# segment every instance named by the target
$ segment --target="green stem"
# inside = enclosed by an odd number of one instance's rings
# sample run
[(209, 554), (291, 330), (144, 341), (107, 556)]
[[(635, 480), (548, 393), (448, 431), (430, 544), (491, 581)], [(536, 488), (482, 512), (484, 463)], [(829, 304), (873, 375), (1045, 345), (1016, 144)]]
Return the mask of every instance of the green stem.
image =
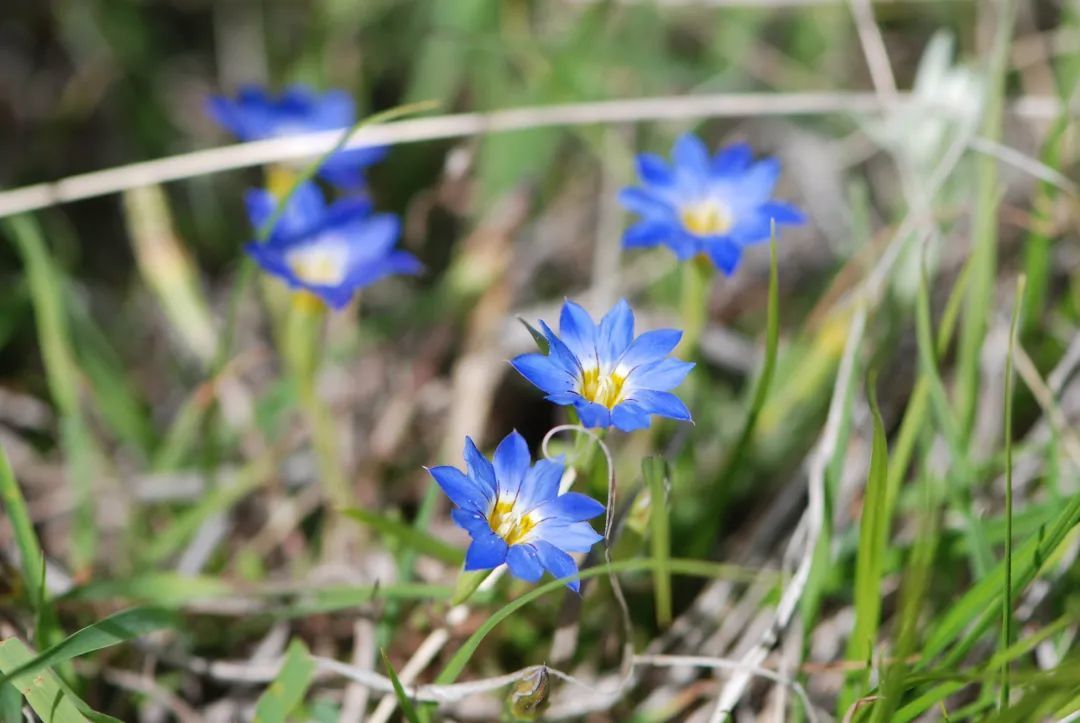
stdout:
[(683, 338), (681, 344), (684, 356), (691, 357), (696, 356), (701, 336), (706, 325), (708, 314), (708, 302), (710, 287), (714, 269), (710, 261), (702, 255), (682, 264), (681, 299), (680, 303), (683, 328)]
[(320, 301), (305, 292), (294, 295), (286, 325), (283, 354), (295, 381), (300, 403), (308, 423), (321, 481), (332, 504), (339, 509), (353, 507), (352, 494), (341, 466), (332, 416), (324, 401), (319, 397), (317, 389), (317, 373), (321, 354), (325, 309)]

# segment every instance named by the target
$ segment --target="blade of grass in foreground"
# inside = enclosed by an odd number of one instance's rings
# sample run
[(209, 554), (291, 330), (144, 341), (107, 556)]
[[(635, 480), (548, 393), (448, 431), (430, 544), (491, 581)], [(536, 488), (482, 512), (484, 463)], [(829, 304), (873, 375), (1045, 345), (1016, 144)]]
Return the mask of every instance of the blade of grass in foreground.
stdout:
[[(990, 156), (978, 158), (974, 175), (975, 193), (971, 259), (972, 273), (958, 347), (956, 387), (957, 415), (962, 441), (967, 442), (972, 429), (980, 386), (980, 358), (986, 331), (988, 311), (993, 308), (994, 286), (997, 271), (998, 215), (1000, 201), (998, 160)], [(994, 142), (1001, 139), (1005, 78), (1007, 74), (1010, 44), (1016, 12), (1016, 0), (1002, 0), (996, 3), (980, 3), (978, 12), (993, 17), (995, 34), (984, 78), (987, 94), (980, 136)]]
[(303, 642), (295, 638), (289, 645), (282, 666), (274, 680), (259, 698), (256, 704), (254, 719), (255, 723), (284, 723), (292, 711), (301, 704), (313, 679), (316, 666)]
[(660, 457), (652, 456), (642, 461), (642, 472), (650, 497), (650, 540), (652, 555), (656, 563), (653, 578), (657, 625), (663, 629), (671, 623), (672, 611), (671, 577), (667, 564), (670, 554), (670, 535), (667, 500), (667, 491), (668, 469), (666, 461)]
[(55, 645), (0, 676), (0, 685), (12, 679), (25, 675), (33, 675), (45, 668), (51, 667), (87, 653), (115, 645), (174, 624), (173, 616), (165, 611), (153, 608), (135, 608), (117, 613), (82, 629)]
[[(868, 381), (868, 398), (871, 410), (873, 427), (871, 456), (861, 517), (855, 576), (855, 625), (847, 647), (847, 660), (871, 660), (880, 621), (881, 599), (881, 582), (889, 523), (886, 511), (888, 451), (885, 431), (876, 396), (876, 374)], [(840, 701), (840, 711), (846, 710), (869, 685), (871, 669), (869, 665), (861, 674), (857, 685), (850, 685)]]
[[(776, 368), (779, 337), (779, 309), (778, 266), (774, 226), (770, 244), (770, 262), (768, 295), (766, 315), (766, 339), (764, 360), (761, 372), (753, 391), (745, 420), (738, 439), (732, 448), (719, 482), (712, 489), (704, 519), (717, 519), (721, 514), (728, 488), (740, 470), (748, 452), (759, 418), (768, 396)], [(694, 548), (703, 555), (706, 546), (702, 542)], [(704, 530), (703, 534), (713, 534), (713, 530)]]
[(0, 640), (0, 672), (6, 678), (10, 678), (10, 685), (0, 683), (0, 687), (18, 690), (41, 720), (68, 723), (76, 723), (91, 720), (80, 712), (79, 707), (63, 690), (56, 675), (51, 670), (38, 674), (17, 672), (36, 660), (33, 652), (17, 639), (10, 638), (5, 640)]
[(23, 582), (27, 597), (34, 611), (39, 614), (45, 604), (43, 564), (44, 556), (32, 525), (23, 496), (8, 462), (4, 449), (0, 445), (0, 501), (11, 525), (16, 544), (19, 549), (23, 574)]
[[(1008, 649), (1012, 642), (1012, 556), (1013, 518), (1013, 466), (1012, 443), (1013, 391), (1014, 384), (1013, 370), (1017, 331), (1020, 317), (1026, 278), (1022, 275), (1017, 279), (1016, 294), (1010, 326), (1004, 385), (1004, 423), (1005, 465), (1005, 510), (1006, 532), (1004, 550), (1004, 577), (1002, 593), (1002, 636), (1001, 645), (1003, 649)], [(1007, 660), (1002, 666), (1002, 677), (1000, 699), (1000, 709), (1006, 709), (1009, 703), (1009, 664)]]
[(420, 723), (420, 719), (412, 702), (408, 697), (391, 663), (384, 650), (380, 648), (380, 653), (387, 675), (390, 679), (394, 689), (395, 696), (408, 723)]
[[(502, 622), (523, 607), (546, 594), (562, 590), (568, 581), (575, 578), (566, 578), (552, 581), (538, 586), (494, 612), (482, 624), (458, 649), (435, 680), (437, 684), (452, 684), (462, 672), (476, 650), (490, 632)], [(723, 578), (761, 581), (771, 576), (768, 572), (750, 572), (740, 567), (694, 559), (671, 558), (665, 563), (672, 574), (709, 578)], [(657, 560), (638, 558), (599, 565), (580, 571), (576, 578), (583, 580), (612, 572), (614, 573), (656, 570)]]
[(95, 501), (92, 484), (98, 472), (100, 456), (81, 408), (79, 398), (79, 372), (72, 347), (62, 295), (64, 287), (48, 253), (40, 228), (32, 216), (21, 215), (4, 220), (4, 228), (13, 240), (23, 261), (33, 304), (39, 341), (51, 395), (60, 415), (60, 440), (64, 453), (65, 475), (74, 492), (74, 503), (71, 560), (76, 571), (87, 569), (96, 557), (97, 531), (94, 517)]
[(349, 509), (343, 511), (343, 514), (371, 527), (382, 535), (394, 538), (404, 546), (418, 553), (427, 555), (442, 562), (459, 567), (464, 561), (464, 554), (461, 549), (444, 542), (402, 521), (364, 509)]

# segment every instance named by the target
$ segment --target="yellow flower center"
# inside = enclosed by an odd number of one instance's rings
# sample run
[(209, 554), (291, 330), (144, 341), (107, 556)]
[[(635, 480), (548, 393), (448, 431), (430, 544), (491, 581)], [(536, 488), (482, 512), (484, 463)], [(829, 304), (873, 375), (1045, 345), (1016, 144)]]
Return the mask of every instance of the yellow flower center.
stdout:
[(514, 511), (514, 500), (499, 499), (489, 512), (488, 521), (493, 532), (500, 537), (509, 545), (513, 545), (523, 541), (536, 525), (536, 521), (529, 515), (519, 515)]
[(584, 369), (580, 383), (579, 393), (587, 400), (604, 406), (611, 409), (621, 402), (625, 396), (624, 389), (626, 378), (615, 373), (602, 374), (599, 368)]
[(680, 219), (685, 229), (693, 234), (702, 236), (723, 234), (731, 229), (732, 219), (730, 211), (725, 205), (715, 200), (709, 199), (681, 208)]
[(344, 279), (346, 271), (343, 255), (337, 248), (316, 248), (308, 247), (298, 249), (288, 254), (287, 262), (294, 275), (304, 282), (312, 285), (333, 286), (340, 284)]

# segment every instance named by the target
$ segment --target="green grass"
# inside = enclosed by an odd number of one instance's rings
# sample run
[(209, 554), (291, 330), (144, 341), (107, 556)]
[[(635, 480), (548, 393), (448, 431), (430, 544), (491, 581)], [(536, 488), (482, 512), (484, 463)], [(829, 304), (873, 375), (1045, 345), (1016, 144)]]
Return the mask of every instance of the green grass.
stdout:
[[(342, 314), (310, 313), (242, 254), (244, 242), (267, 239), (285, 204), (262, 229), (248, 228), (242, 194), (273, 174), (284, 202), (329, 155), (277, 168), (210, 174), (0, 220), (0, 720), (121, 720), (231, 706), (261, 721), (339, 720), (349, 680), (321, 672), (318, 656), (376, 675), (404, 721), (445, 720), (472, 704), (493, 720), (510, 720), (515, 685), (485, 686), (486, 679), (549, 662), (554, 668), (528, 709), (561, 712), (570, 720), (669, 721), (710, 714), (718, 691), (705, 670), (693, 677), (643, 665), (604, 710), (573, 712), (627, 674), (627, 650), (734, 659), (760, 641), (797, 569), (809, 569), (794, 612), (760, 664), (805, 686), (817, 711), (856, 722), (1060, 720), (1080, 710), (1075, 546), (1080, 522), (1076, 459), (1012, 367), (1021, 347), (1044, 379), (1066, 358), (1080, 322), (1074, 193), (968, 149), (923, 209), (918, 195), (953, 141), (967, 133), (1022, 151), (1067, 178), (1077, 178), (1078, 10), (1053, 0), (872, 4), (900, 90), (926, 86), (917, 64), (934, 31), (949, 31), (984, 103), (959, 96), (963, 78), (954, 68), (950, 88), (970, 119), (945, 125), (943, 106), (863, 113), (844, 95), (831, 111), (764, 115), (754, 100), (874, 90), (847, 4), (721, 7), (557, 0), (342, 3), (61, 4), (8, 16), (12, 78), (24, 92), (1, 146), (0, 209), (8, 189), (225, 143), (203, 113), (204, 95), (249, 80), (346, 88), (363, 112), (357, 127), (409, 118), (441, 132), (460, 122), (453, 114), (615, 100), (671, 96), (662, 120), (604, 123), (587, 113), (574, 123), (397, 144), (367, 176), (375, 209), (403, 217), (402, 245), (424, 261), (423, 275), (379, 281)], [(582, 556), (581, 597), (548, 576), (537, 584), (462, 572), (468, 536), (451, 522), (444, 496), (422, 467), (457, 464), (466, 434), (487, 454), (515, 427), (538, 453), (545, 431), (572, 419), (518, 377), (504, 361), (545, 341), (534, 326), (570, 297), (597, 313), (621, 295), (634, 305), (638, 331), (675, 326), (686, 331), (677, 355), (697, 364), (677, 393), (692, 409), (694, 425), (656, 421), (648, 431), (604, 435), (613, 456), (614, 515), (609, 548)], [(695, 130), (714, 148), (738, 138), (782, 161), (776, 197), (800, 204), (812, 220), (805, 229), (777, 228), (728, 278), (697, 259), (681, 266), (667, 250), (618, 248), (630, 218), (616, 202), (640, 151), (665, 154), (682, 131)], [(585, 435), (551, 444), (578, 467), (572, 489), (602, 497), (604, 473)], [(463, 703), (410, 700), (396, 673), (430, 652), (415, 680), (453, 697), (483, 687)], [(902, 224), (904, 250), (871, 295), (861, 286)], [(752, 720), (777, 697), (755, 678), (736, 714)], [(807, 518), (806, 470), (825, 469), (821, 519)], [(1062, 375), (1055, 402), (1073, 425), (1076, 375)], [(680, 112), (686, 95), (732, 93), (708, 112)], [(814, 459), (829, 412), (835, 414), (836, 444)], [(784, 719), (808, 719), (789, 694)], [(867, 322), (846, 356), (854, 319)], [(1033, 119), (1056, 99), (1063, 110)]]

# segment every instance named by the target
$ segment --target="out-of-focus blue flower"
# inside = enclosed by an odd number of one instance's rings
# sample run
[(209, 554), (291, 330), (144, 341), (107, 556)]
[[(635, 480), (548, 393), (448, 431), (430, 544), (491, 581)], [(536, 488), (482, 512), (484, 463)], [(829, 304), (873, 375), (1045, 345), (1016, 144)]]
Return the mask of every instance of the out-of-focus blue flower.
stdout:
[[(399, 220), (392, 214), (371, 214), (371, 202), (364, 198), (346, 198), (327, 205), (320, 190), (314, 183), (306, 182), (297, 187), (266, 241), (248, 243), (244, 249), (266, 271), (281, 278), (292, 288), (308, 291), (320, 297), (333, 308), (340, 309), (346, 305), (357, 290), (391, 274), (416, 274), (422, 269), (419, 261), (411, 254), (394, 248), (400, 229)], [(245, 199), (251, 224), (258, 230), (272, 217), (278, 201), (270, 192), (260, 189), (247, 191)]]
[(623, 241), (625, 247), (669, 246), (681, 261), (705, 254), (726, 274), (730, 275), (738, 265), (743, 247), (769, 239), (773, 220), (778, 225), (799, 225), (805, 222), (804, 214), (792, 204), (772, 200), (771, 195), (780, 172), (779, 161), (770, 157), (754, 163), (751, 147), (744, 143), (731, 144), (712, 156), (702, 141), (688, 132), (677, 140), (673, 149), (674, 166), (655, 154), (644, 153), (637, 156), (637, 168), (642, 186), (624, 188), (619, 195), (621, 203), (642, 218), (624, 232)]
[[(604, 512), (604, 505), (589, 497), (575, 492), (558, 493), (565, 466), (559, 461), (542, 459), (533, 464), (524, 438), (515, 431), (502, 440), (490, 461), (480, 453), (471, 439), (467, 437), (464, 452), (466, 472), (450, 466), (432, 467), (428, 471), (456, 506), (451, 515), (454, 522), (470, 534), (472, 542), (466, 553), (465, 571), (492, 569), (506, 563), (513, 576), (529, 582), (537, 582), (546, 570), (558, 579), (577, 574), (577, 566), (568, 552), (586, 552), (602, 538), (587, 521)], [(578, 579), (566, 584), (573, 591), (579, 591)]]
[(634, 339), (634, 314), (625, 300), (620, 300), (597, 325), (583, 308), (568, 299), (562, 307), (558, 336), (541, 320), (540, 325), (549, 345), (548, 354), (532, 353), (519, 356), (510, 362), (527, 379), (546, 393), (548, 400), (561, 405), (573, 405), (585, 427), (605, 428), (613, 425), (626, 432), (649, 427), (651, 414), (686, 421), (692, 420), (689, 410), (670, 390), (679, 385), (694, 364), (667, 357), (681, 339), (682, 331), (665, 329), (646, 332)]
[[(249, 141), (315, 132), (350, 128), (357, 122), (355, 104), (348, 94), (339, 90), (331, 90), (321, 94), (302, 86), (291, 86), (275, 97), (261, 87), (248, 85), (241, 88), (235, 98), (212, 96), (208, 102), (208, 112), (216, 121), (242, 141)], [(329, 158), (320, 170), (320, 177), (341, 188), (358, 189), (364, 186), (363, 169), (381, 160), (389, 150), (384, 145), (340, 151)]]

